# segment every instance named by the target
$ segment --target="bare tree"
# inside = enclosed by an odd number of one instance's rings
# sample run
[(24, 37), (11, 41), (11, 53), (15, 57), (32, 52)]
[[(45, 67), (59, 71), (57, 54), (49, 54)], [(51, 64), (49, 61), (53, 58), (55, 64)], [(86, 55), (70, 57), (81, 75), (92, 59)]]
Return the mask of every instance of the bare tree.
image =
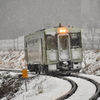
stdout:
[[(91, 22), (87, 24), (86, 24), (84, 29), (82, 30), (83, 38), (84, 38), (83, 41), (83, 45), (86, 47), (88, 44), (88, 49), (100, 49), (100, 30), (98, 28), (96, 23)], [(84, 40), (85, 40), (85, 41), (84, 42)]]

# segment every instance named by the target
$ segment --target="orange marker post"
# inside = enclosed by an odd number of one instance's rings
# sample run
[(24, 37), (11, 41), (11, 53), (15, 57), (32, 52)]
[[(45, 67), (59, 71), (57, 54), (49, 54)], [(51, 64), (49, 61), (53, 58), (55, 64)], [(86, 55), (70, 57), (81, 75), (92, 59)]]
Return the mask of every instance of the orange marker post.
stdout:
[(28, 78), (28, 73), (27, 69), (23, 69), (22, 72), (22, 78)]
[(26, 91), (27, 93), (27, 85), (26, 78), (28, 78), (28, 73), (27, 69), (23, 69), (22, 72), (22, 78), (25, 78), (25, 83)]

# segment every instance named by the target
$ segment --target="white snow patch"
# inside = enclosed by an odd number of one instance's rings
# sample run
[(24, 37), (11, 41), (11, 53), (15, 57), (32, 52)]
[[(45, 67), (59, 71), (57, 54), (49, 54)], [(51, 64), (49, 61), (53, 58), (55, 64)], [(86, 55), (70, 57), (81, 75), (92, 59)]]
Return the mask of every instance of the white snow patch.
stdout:
[(28, 90), (27, 91), (26, 93), (25, 91), (25, 87), (24, 83), (23, 85), (18, 93), (16, 93), (16, 97), (10, 100), (23, 100), (24, 97), (24, 100), (34, 100), (32, 99), (37, 100), (52, 100), (56, 99), (56, 98), (61, 96), (62, 95), (63, 95), (68, 92), (71, 88), (71, 86), (69, 82), (65, 81), (66, 80), (61, 81), (61, 79), (51, 77), (47, 76), (40, 76), (36, 78), (35, 79), (30, 81), (27, 85)]

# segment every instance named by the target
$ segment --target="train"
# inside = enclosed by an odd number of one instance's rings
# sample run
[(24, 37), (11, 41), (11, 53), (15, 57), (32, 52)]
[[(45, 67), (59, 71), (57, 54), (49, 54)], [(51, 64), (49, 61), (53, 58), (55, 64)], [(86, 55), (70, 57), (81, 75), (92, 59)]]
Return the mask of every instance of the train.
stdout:
[(68, 26), (67, 27), (63, 26), (62, 27), (60, 23), (59, 26), (51, 28), (39, 30), (33, 33), (31, 33), (25, 36), (24, 38), (24, 42), (25, 58), (27, 63), (27, 67), (29, 71), (39, 73), (44, 73), (46, 74), (50, 72), (57, 72), (64, 73), (68, 74), (78, 72), (80, 71), (82, 67), (81, 65), (83, 57), (82, 50), (82, 43), (81, 30), (82, 29)]

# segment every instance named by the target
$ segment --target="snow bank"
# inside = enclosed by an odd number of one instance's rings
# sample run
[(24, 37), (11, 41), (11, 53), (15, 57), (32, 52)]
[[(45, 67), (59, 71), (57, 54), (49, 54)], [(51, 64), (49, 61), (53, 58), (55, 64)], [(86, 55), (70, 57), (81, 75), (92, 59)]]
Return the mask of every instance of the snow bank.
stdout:
[(26, 66), (25, 56), (24, 51), (0, 51), (0, 68), (6, 68), (19, 69), (25, 68)]
[(15, 94), (16, 96), (10, 100), (55, 100), (55, 99), (69, 91), (71, 88), (71, 87), (70, 83), (64, 80), (63, 80), (56, 78), (48, 76), (43, 76), (39, 75), (41, 76), (36, 77), (32, 80), (29, 81), (27, 85), (27, 90), (28, 88), (27, 93), (25, 89), (25, 85), (24, 83), (20, 89), (20, 91)]
[(89, 74), (100, 75), (100, 51), (98, 50), (90, 50), (82, 52), (84, 53), (83, 57), (83, 61), (82, 65), (83, 67), (82, 72)]

